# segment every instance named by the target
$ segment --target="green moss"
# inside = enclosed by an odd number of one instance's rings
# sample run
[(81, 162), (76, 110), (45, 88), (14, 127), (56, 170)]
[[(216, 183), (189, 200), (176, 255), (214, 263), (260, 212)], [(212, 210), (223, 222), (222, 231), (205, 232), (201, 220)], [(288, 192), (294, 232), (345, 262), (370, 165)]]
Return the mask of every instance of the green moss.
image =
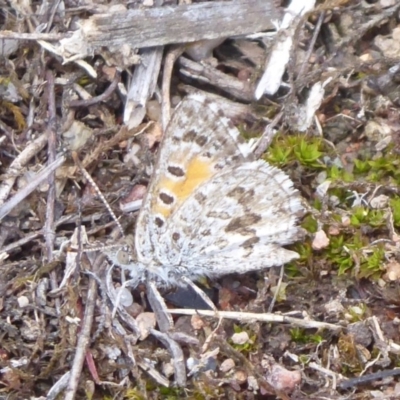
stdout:
[(368, 309), (365, 303), (359, 303), (358, 305), (350, 307), (347, 310), (347, 314), (351, 315), (351, 320), (348, 322), (352, 322), (351, 323), (364, 321), (367, 316), (367, 313)]
[(167, 400), (176, 400), (180, 399), (184, 396), (184, 392), (181, 388), (171, 387), (160, 387), (159, 390), (161, 398)]
[(312, 265), (313, 261), (314, 253), (310, 242), (306, 241), (297, 243), (293, 246), (293, 250), (299, 254), (299, 259), (297, 259), (293, 262), (289, 263), (285, 265), (285, 272), (289, 277), (293, 277), (301, 275), (301, 271), (300, 268), (308, 265)]
[(400, 227), (400, 198), (397, 196), (393, 197), (395, 198), (390, 199), (389, 203), (392, 211), (394, 225), (397, 227)]
[(313, 233), (317, 232), (318, 228), (318, 223), (314, 218), (312, 215), (307, 215), (303, 220), (301, 226), (308, 231), (308, 232)]
[(369, 242), (367, 237), (363, 236), (360, 232), (356, 232), (353, 236), (349, 237), (341, 235), (330, 238), (330, 244), (327, 250), (327, 257), (334, 267), (336, 267), (340, 276), (350, 271), (359, 278), (368, 278), (375, 279), (379, 278), (384, 268), (385, 253), (384, 250), (383, 245), (379, 245), (370, 250), (368, 248)]
[(366, 255), (364, 253), (362, 260), (361, 260), (359, 276), (361, 278), (365, 278), (378, 279), (381, 275), (384, 270), (385, 252), (383, 248), (377, 245), (370, 254)]
[(309, 168), (316, 168), (320, 169), (325, 167), (324, 166), (320, 159), (323, 154), (322, 138), (300, 135), (291, 136), (287, 135), (277, 135), (269, 148), (265, 159), (273, 165), (282, 166), (297, 161), (302, 165)]
[(350, 219), (351, 223), (354, 227), (359, 227), (363, 225), (369, 225), (372, 227), (380, 227), (385, 226), (386, 222), (386, 218), (384, 210), (372, 210), (364, 206), (357, 206), (352, 209), (352, 214)]
[(322, 209), (322, 202), (320, 198), (315, 198), (312, 204), (312, 205), (316, 210), (321, 211)]
[(305, 329), (300, 328), (296, 327), (297, 328), (290, 329), (290, 333), (292, 341), (301, 344), (313, 343), (320, 344), (323, 340), (322, 336), (321, 336), (317, 334), (311, 334), (307, 333)]
[(145, 396), (138, 390), (134, 388), (130, 388), (132, 389), (127, 389), (124, 395), (124, 400), (144, 400), (145, 398)]
[(320, 150), (322, 146), (322, 142), (320, 138), (315, 137), (307, 138), (304, 136), (298, 137), (291, 138), (295, 140), (291, 140), (293, 148), (294, 153), (298, 161), (305, 166), (312, 167), (321, 168), (321, 163), (317, 161), (324, 154)]
[(293, 160), (293, 152), (291, 148), (286, 148), (279, 146), (274, 146), (270, 148), (267, 158), (268, 161), (275, 165), (285, 165), (289, 163), (289, 162)]
[(343, 235), (334, 236), (330, 238), (330, 244), (327, 250), (327, 256), (330, 261), (338, 270), (338, 274), (341, 275), (345, 273), (353, 268), (355, 264), (354, 260), (353, 255), (364, 246), (363, 239), (360, 234), (357, 234), (352, 237), (347, 237)]
[(358, 160), (360, 159), (355, 159), (354, 162), (354, 173), (357, 174), (366, 174), (371, 170), (371, 166), (368, 161)]
[(333, 181), (346, 182), (351, 183), (349, 182), (354, 182), (354, 175), (349, 172), (343, 168), (340, 168), (336, 165), (332, 165), (334, 166), (329, 167), (327, 171), (327, 177)]

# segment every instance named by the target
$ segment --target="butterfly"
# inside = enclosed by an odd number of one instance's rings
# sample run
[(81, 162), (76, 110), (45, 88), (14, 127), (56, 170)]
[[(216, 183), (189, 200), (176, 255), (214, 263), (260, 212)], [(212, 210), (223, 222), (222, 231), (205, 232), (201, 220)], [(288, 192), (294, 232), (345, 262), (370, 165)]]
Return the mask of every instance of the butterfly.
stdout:
[(238, 130), (219, 108), (217, 104), (207, 100), (203, 95), (197, 93), (185, 97), (177, 107), (164, 134), (149, 187), (137, 219), (133, 246), (125, 247), (108, 252), (109, 259), (116, 265), (129, 270), (132, 279), (130, 287), (145, 282), (153, 282), (156, 287), (166, 288), (187, 285), (187, 281), (195, 281), (202, 277), (216, 278), (231, 273), (241, 274), (287, 263), (299, 257), (297, 253), (283, 247), (300, 239), (303, 231), (298, 225), (298, 220), (304, 211), (299, 192), (294, 188), (291, 180), (284, 172), (262, 160), (255, 160), (249, 146), (241, 137)]

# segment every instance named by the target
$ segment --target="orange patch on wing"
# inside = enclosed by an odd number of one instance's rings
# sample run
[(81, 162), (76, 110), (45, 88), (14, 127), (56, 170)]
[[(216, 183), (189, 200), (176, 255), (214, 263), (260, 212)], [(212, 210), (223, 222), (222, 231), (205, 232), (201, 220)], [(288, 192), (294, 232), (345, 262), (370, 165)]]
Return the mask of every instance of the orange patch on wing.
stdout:
[[(204, 182), (208, 180), (213, 175), (212, 168), (212, 164), (199, 159), (200, 158), (193, 158), (189, 163), (187, 167), (186, 176), (184, 180), (180, 182), (175, 181), (169, 178), (165, 177), (159, 180), (159, 189), (165, 189), (176, 196), (177, 201), (173, 206), (174, 209), (185, 200)], [(172, 207), (164, 204), (159, 200), (157, 195), (156, 203), (154, 206), (154, 211), (161, 214), (166, 218), (170, 215)]]

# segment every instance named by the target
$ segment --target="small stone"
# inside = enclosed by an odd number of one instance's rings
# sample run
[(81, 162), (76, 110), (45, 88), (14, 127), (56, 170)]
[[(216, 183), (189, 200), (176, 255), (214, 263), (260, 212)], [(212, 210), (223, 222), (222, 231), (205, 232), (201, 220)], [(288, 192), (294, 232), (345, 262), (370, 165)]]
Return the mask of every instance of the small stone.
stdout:
[(382, 209), (387, 207), (389, 203), (389, 197), (385, 195), (381, 195), (374, 197), (370, 202), (370, 206), (375, 209)]
[(249, 334), (248, 336), (247, 332), (244, 331), (242, 332), (233, 334), (231, 338), (231, 339), (234, 344), (241, 345), (246, 344), (249, 340)]
[(204, 326), (205, 325), (203, 319), (198, 315), (196, 314), (191, 317), (191, 327), (192, 325), (193, 329), (198, 330), (202, 329)]
[(400, 278), (400, 264), (396, 261), (392, 260), (387, 263), (386, 268), (386, 272), (383, 277), (386, 281), (398, 281)]
[(314, 239), (312, 243), (312, 248), (315, 250), (320, 250), (325, 248), (329, 246), (330, 241), (326, 234), (323, 230), (318, 230), (320, 231), (316, 232)]
[(325, 304), (324, 307), (327, 313), (333, 315), (331, 314), (335, 314), (342, 313), (344, 310), (344, 308), (342, 304), (339, 300), (335, 299)]
[(247, 381), (248, 376), (246, 372), (243, 370), (239, 370), (235, 372), (234, 377), (234, 378), (240, 385), (246, 383)]
[(346, 331), (354, 337), (355, 344), (356, 343), (365, 347), (367, 347), (371, 344), (373, 339), (372, 334), (368, 327), (366, 326), (364, 322), (354, 322), (356, 323), (349, 324)]
[(160, 103), (156, 100), (149, 100), (146, 106), (147, 115), (151, 121), (160, 121), (161, 119), (161, 107)]
[(163, 374), (167, 377), (171, 377), (174, 373), (174, 365), (173, 367), (172, 363), (166, 362), (162, 364), (162, 370)]
[(301, 371), (290, 371), (286, 369), (282, 366), (278, 364), (272, 365), (270, 370), (266, 377), (267, 381), (277, 390), (281, 392), (288, 393), (292, 392), (301, 382)]
[(131, 293), (128, 288), (122, 287), (118, 289), (117, 290), (117, 299), (119, 299), (119, 302), (122, 306), (127, 307), (131, 306), (133, 303), (133, 297)]
[(233, 359), (229, 358), (230, 359), (227, 359), (222, 362), (220, 367), (220, 371), (225, 373), (230, 371), (231, 370), (235, 367), (235, 361), (234, 363)]
[(328, 230), (329, 235), (332, 236), (336, 236), (340, 234), (340, 231), (338, 227), (334, 226), (330, 226)]
[(139, 315), (136, 319), (137, 325), (139, 329), (140, 333), (140, 340), (143, 340), (148, 337), (150, 333), (150, 329), (155, 328), (156, 323), (156, 319), (154, 313), (148, 312), (144, 312)]
[(347, 227), (348, 226), (351, 224), (351, 220), (349, 216), (343, 216), (341, 220), (343, 226)]
[(140, 314), (143, 313), (143, 306), (138, 303), (134, 302), (131, 306), (127, 307), (126, 309), (129, 314), (135, 318)]
[(28, 297), (24, 296), (20, 296), (19, 298), (18, 296), (17, 302), (18, 300), (18, 304), (20, 308), (23, 308), (29, 305), (30, 302), (29, 301)]
[(254, 376), (250, 375), (249, 377), (248, 375), (247, 382), (248, 386), (248, 390), (255, 392), (257, 392), (259, 389), (258, 381), (257, 380)]

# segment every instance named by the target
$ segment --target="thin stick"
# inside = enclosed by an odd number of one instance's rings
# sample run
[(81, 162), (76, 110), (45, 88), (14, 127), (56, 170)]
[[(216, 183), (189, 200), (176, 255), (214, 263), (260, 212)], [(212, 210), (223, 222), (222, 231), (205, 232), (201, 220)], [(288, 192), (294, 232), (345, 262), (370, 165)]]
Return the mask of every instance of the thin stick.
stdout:
[[(55, 170), (49, 174), (48, 180), (49, 186), (47, 197), (46, 212), (46, 219), (43, 231), (46, 240), (47, 262), (49, 263), (53, 261), (54, 244), (56, 235), (54, 225), (55, 215), (54, 210), (56, 197)], [(48, 161), (51, 163), (55, 161), (56, 157), (56, 114), (55, 91), (54, 75), (49, 70), (46, 75), (47, 83), (49, 119), (48, 130)], [(53, 290), (58, 287), (56, 272), (54, 270), (50, 272), (50, 283)], [(60, 313), (60, 298), (55, 298), (55, 307), (58, 315)]]
[(278, 283), (272, 300), (268, 308), (268, 312), (271, 313), (273, 309), (280, 291), (283, 279), (284, 273), (284, 268), (282, 265), (280, 268), (280, 274)]
[(306, 66), (311, 56), (319, 33), (326, 14), (326, 13), (327, 12), (323, 11), (319, 14), (319, 17), (313, 33), (313, 36), (308, 47), (307, 53), (306, 56), (303, 61), (299, 71), (297, 75), (297, 78), (301, 77), (304, 73), (306, 69)]
[[(97, 281), (91, 276), (89, 276), (89, 281), (85, 312), (84, 316), (73, 362), (71, 370), (71, 373), (65, 395), (64, 400), (74, 400), (78, 387), (87, 350), (89, 346), (93, 322), (97, 296)], [(98, 271), (101, 264), (104, 260), (104, 256), (101, 255), (96, 258), (94, 266), (94, 271)]]
[(171, 49), (166, 55), (164, 61), (163, 75), (162, 86), (162, 128), (164, 133), (166, 129), (171, 116), (170, 91), (170, 86), (172, 74), (173, 69), (175, 62), (178, 58), (185, 50), (185, 46), (179, 46)]
[(262, 136), (258, 141), (254, 154), (257, 159), (259, 159), (266, 150), (267, 150), (276, 134), (274, 130), (275, 126), (279, 123), (282, 118), (283, 114), (284, 113), (280, 112), (274, 118), (268, 126), (266, 127)]
[(312, 320), (308, 320), (290, 317), (282, 315), (267, 313), (258, 314), (258, 313), (235, 312), (225, 311), (220, 311), (216, 314), (214, 311), (204, 310), (182, 309), (168, 309), (168, 312), (173, 314), (192, 315), (201, 315), (209, 317), (219, 318), (234, 319), (243, 322), (251, 322), (255, 321), (266, 322), (270, 322), (287, 323), (292, 325), (309, 329), (327, 329), (335, 331), (339, 331), (344, 328), (341, 326)]
[(65, 38), (72, 36), (72, 32), (64, 34), (48, 33), (20, 33), (4, 30), (0, 31), (0, 40), (3, 39), (27, 40), (39, 40), (58, 41)]

